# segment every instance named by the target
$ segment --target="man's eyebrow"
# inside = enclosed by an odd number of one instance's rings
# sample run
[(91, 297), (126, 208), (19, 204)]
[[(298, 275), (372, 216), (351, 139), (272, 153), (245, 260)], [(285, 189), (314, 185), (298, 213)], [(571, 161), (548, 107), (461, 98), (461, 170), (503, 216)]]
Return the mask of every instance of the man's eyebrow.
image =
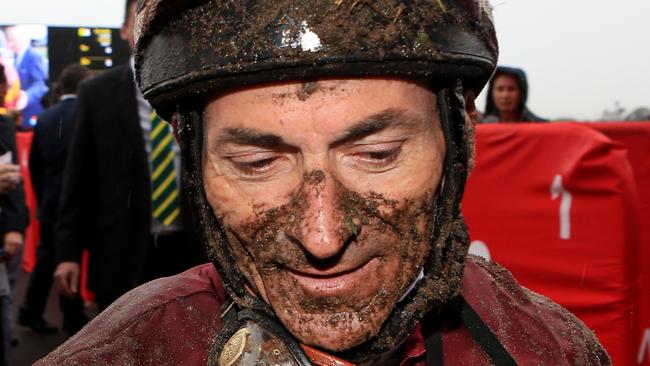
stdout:
[(265, 133), (247, 128), (233, 128), (224, 130), (218, 140), (219, 144), (224, 144), (229, 143), (243, 145), (250, 145), (268, 148), (274, 148), (288, 146), (281, 137), (275, 134)]
[(341, 137), (337, 138), (333, 145), (339, 145), (347, 143), (351, 141), (357, 140), (381, 131), (387, 128), (404, 127), (412, 127), (416, 122), (418, 120), (410, 116), (403, 109), (396, 109), (388, 109), (372, 115), (356, 123), (345, 131)]

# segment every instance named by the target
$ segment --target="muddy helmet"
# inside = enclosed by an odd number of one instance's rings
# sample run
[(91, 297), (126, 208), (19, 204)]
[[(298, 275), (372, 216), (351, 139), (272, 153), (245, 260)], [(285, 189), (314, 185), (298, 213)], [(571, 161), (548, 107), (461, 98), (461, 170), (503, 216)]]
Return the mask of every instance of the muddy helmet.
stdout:
[[(488, 0), (208, 0), (138, 0), (135, 30), (136, 46), (136, 78), (145, 97), (163, 117), (175, 117), (179, 133), (183, 162), (183, 179), (198, 229), (230, 297), (238, 307), (273, 314), (271, 307), (246, 291), (243, 276), (234, 263), (223, 228), (208, 204), (202, 182), (201, 168), (202, 146), (202, 112), (208, 97), (221, 90), (284, 81), (307, 80), (329, 77), (389, 76), (430, 81), (436, 90), (441, 123), (446, 143), (443, 177), (431, 240), (431, 254), (424, 267), (424, 276), (406, 298), (397, 304), (376, 336), (344, 354), (347, 359), (359, 361), (371, 355), (394, 349), (408, 336), (425, 314), (447, 302), (459, 292), (469, 240), (460, 210), (460, 202), (466, 181), (472, 145), (472, 128), (466, 124), (464, 93), (471, 90), (476, 96), (495, 71), (498, 49)], [(225, 327), (220, 336), (223, 341), (234, 328)]]
[(216, 89), (275, 81), (332, 76), (388, 75), (453, 79), (461, 78), (467, 86), (479, 91), (492, 74), (497, 58), (497, 44), (487, 0), (384, 0), (306, 0), (290, 1), (268, 0), (249, 1), (161, 0), (138, 0), (135, 26), (137, 79), (145, 96), (158, 111), (166, 111), (181, 99)]

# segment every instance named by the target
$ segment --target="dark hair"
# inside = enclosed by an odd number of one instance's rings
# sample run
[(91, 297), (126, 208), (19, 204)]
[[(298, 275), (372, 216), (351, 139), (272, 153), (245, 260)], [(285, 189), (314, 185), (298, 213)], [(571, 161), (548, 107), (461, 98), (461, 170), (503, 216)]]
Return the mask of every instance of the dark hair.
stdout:
[(0, 84), (6, 84), (8, 83), (7, 76), (6, 77), (5, 69), (4, 65), (0, 63)]
[(126, 0), (125, 3), (125, 10), (124, 15), (123, 24), (127, 24), (129, 15), (129, 11), (132, 4), (136, 2), (136, 0)]
[(82, 66), (78, 64), (71, 64), (66, 67), (62, 72), (59, 81), (60, 92), (63, 94), (76, 94), (80, 82), (90, 76), (90, 72), (87, 68)]

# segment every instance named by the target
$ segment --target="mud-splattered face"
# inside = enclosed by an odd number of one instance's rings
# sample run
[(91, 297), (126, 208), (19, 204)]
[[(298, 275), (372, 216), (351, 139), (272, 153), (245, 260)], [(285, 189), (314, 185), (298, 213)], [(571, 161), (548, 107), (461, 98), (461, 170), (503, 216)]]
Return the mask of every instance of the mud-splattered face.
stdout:
[(334, 351), (346, 350), (367, 340), (377, 333), (396, 303), (420, 273), (429, 249), (429, 224), (432, 219), (435, 196), (441, 175), (444, 141), (437, 117), (435, 93), (410, 81), (390, 79), (352, 79), (348, 80), (322, 80), (315, 83), (289, 83), (241, 90), (215, 97), (206, 107), (204, 132), (203, 177), (209, 203), (227, 231), (230, 247), (238, 266), (248, 281), (251, 290), (270, 304), (286, 327), (302, 342)]

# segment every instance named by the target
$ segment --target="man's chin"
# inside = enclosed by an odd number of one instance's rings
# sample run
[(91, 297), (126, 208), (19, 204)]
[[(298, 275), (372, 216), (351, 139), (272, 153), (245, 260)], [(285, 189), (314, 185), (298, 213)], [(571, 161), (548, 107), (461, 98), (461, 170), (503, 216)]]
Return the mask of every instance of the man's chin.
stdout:
[(288, 316), (280, 316), (281, 320), (290, 332), (302, 343), (335, 352), (345, 351), (364, 343), (377, 334), (388, 315), (388, 311), (381, 311), (373, 314), (367, 312), (361, 312), (322, 314), (308, 314)]

